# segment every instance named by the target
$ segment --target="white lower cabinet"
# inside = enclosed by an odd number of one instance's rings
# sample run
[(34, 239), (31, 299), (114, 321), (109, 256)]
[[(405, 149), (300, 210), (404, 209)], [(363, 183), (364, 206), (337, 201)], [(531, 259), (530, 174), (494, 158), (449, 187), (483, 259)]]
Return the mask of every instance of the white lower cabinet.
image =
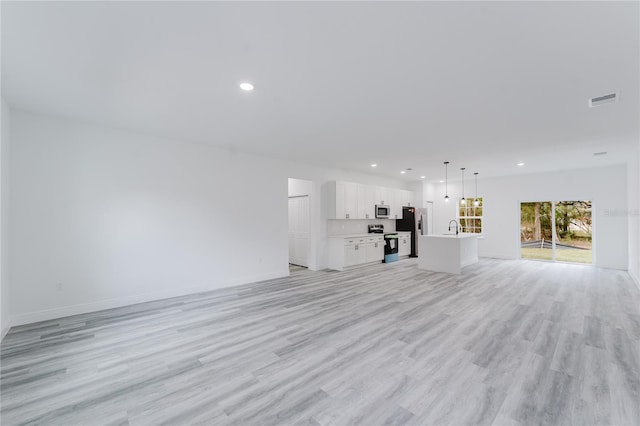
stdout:
[(403, 234), (405, 233), (398, 233), (398, 256), (409, 256), (411, 253), (411, 234), (409, 233)]
[(381, 262), (384, 258), (384, 238), (380, 235), (372, 236), (331, 237), (328, 240), (328, 268), (341, 271), (349, 267), (376, 262)]
[(366, 254), (363, 245), (356, 244), (350, 245), (345, 246), (344, 267), (354, 266), (365, 262)]
[(366, 244), (365, 253), (366, 253), (365, 258), (366, 263), (380, 261), (384, 259), (384, 241), (379, 242), (371, 242)]

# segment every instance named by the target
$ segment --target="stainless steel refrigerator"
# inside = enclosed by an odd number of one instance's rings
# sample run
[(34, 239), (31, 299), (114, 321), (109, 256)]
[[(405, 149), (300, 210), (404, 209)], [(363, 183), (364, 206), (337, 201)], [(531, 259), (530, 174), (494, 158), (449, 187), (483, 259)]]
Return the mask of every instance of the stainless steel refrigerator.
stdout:
[(428, 235), (429, 229), (428, 222), (429, 224), (428, 212), (427, 208), (403, 207), (403, 214), (402, 219), (396, 219), (396, 231), (411, 231), (411, 250), (410, 257), (418, 257), (418, 237), (421, 235)]

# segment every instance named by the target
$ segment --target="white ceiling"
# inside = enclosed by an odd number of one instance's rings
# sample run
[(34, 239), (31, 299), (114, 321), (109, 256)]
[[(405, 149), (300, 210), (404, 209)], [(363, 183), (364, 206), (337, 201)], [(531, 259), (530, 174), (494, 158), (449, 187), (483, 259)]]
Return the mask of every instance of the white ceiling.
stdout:
[[(619, 163), (638, 142), (639, 90), (639, 8), (637, 2), (361, 3), (250, 3), (2, 2), (2, 94), (12, 107), (281, 158), (408, 179), (439, 179), (443, 174), (442, 161), (451, 161), (450, 174), (462, 167), (489, 176)], [(619, 91), (621, 101), (589, 109), (588, 98)], [(238, 90), (239, 81), (252, 81), (257, 89), (249, 93)], [(402, 177), (399, 172), (407, 166), (416, 169)], [(607, 156), (593, 157), (596, 151), (609, 151)], [(380, 165), (374, 171), (368, 165), (374, 161)]]

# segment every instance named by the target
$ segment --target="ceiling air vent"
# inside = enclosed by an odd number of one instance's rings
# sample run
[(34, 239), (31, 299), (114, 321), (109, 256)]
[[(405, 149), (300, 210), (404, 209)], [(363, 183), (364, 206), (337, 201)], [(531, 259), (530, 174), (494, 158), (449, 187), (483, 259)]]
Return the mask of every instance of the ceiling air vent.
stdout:
[(603, 104), (617, 101), (618, 97), (618, 93), (613, 93), (609, 94), (589, 99), (589, 107), (593, 107), (598, 106)]

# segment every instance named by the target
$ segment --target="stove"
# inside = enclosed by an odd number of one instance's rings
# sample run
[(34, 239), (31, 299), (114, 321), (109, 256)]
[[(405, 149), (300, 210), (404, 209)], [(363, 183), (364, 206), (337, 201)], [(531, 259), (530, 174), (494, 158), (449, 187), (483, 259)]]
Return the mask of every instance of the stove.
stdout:
[(384, 225), (380, 224), (370, 224), (372, 225), (368, 225), (368, 231), (369, 233), (382, 234), (384, 233)]

